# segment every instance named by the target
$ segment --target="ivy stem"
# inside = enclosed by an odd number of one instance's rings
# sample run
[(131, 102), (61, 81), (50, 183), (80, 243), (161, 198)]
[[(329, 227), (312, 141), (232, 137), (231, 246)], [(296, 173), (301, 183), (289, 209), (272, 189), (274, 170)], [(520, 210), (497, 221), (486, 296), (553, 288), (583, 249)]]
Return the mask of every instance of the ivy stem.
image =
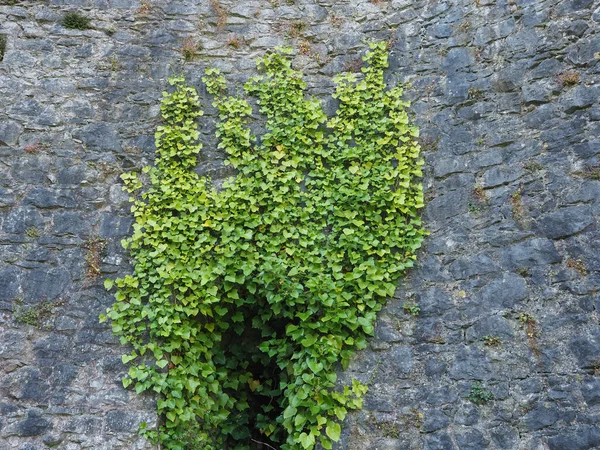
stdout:
[(259, 444), (264, 445), (270, 448), (270, 449), (277, 450), (276, 448), (264, 442), (259, 441), (252, 438), (251, 437), (251, 441)]

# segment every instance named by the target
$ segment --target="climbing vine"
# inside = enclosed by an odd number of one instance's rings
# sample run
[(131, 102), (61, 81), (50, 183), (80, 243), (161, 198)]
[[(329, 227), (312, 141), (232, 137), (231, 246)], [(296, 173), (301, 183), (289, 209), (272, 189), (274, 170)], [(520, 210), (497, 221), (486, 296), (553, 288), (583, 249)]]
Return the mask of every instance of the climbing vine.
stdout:
[(260, 441), (282, 450), (311, 449), (319, 442), (327, 450), (340, 438), (340, 424), (349, 410), (361, 408), (366, 386), (356, 381), (341, 389), (335, 388), (338, 366), (346, 367), (354, 351), (366, 347), (366, 337), (373, 333), (376, 313), (394, 291), (398, 279), (413, 262), (424, 235), (418, 211), (423, 205), (417, 128), (410, 124), (400, 86), (387, 89), (382, 75), (388, 59), (385, 43), (375, 43), (363, 59), (362, 77), (348, 73), (336, 77), (337, 114), (328, 120), (318, 100), (306, 98), (301, 74), (291, 67), (288, 48), (269, 53), (258, 64), (264, 75), (250, 80), (244, 90), (256, 98), (267, 128), (258, 140), (247, 125), (252, 109), (244, 98), (227, 95), (225, 81), (217, 69), (209, 69), (203, 79), (219, 113), (216, 137), (238, 175), (217, 192), (209, 181), (193, 172), (201, 146), (196, 121), (201, 114), (197, 93), (180, 78), (170, 80), (175, 90), (164, 94), (161, 108), (164, 124), (156, 132), (157, 156), (154, 166), (143, 169), (148, 179), (145, 187), (136, 173), (123, 174), (124, 187), (132, 194), (133, 235), (123, 241), (134, 263), (133, 274), (104, 282), (108, 290), (116, 286), (116, 302), (100, 320), (111, 319), (113, 332), (133, 350), (121, 358), (131, 366), (123, 386), (158, 393), (157, 410), (162, 419), (158, 429), (143, 429), (146, 435), (168, 449), (248, 449)]

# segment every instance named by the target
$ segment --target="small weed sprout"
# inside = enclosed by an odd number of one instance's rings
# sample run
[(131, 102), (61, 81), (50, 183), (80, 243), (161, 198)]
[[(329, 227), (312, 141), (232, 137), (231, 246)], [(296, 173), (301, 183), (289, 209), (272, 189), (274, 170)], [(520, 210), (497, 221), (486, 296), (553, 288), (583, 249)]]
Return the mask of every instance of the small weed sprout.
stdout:
[(521, 313), (520, 315), (519, 313), (519, 321), (521, 325), (521, 326), (525, 326), (529, 324), (534, 324), (535, 326), (535, 318), (529, 314), (525, 313)]
[(469, 202), (468, 207), (469, 212), (473, 213), (477, 213), (481, 212), (481, 207), (480, 205), (475, 203)]
[(463, 31), (464, 31), (470, 28), (471, 25), (469, 21), (465, 21), (458, 26), (458, 30)]
[(153, 7), (150, 1), (148, 0), (142, 0), (140, 4), (140, 6), (136, 12), (140, 15), (147, 15), (152, 11)]
[(535, 356), (539, 358), (541, 354), (537, 344), (537, 338), (536, 321), (534, 317), (527, 313), (520, 313), (519, 316), (519, 320), (521, 327), (525, 329), (529, 344)]
[(305, 22), (301, 20), (295, 20), (289, 24), (287, 32), (288, 36), (292, 38), (297, 38), (301, 36), (304, 31), (305, 31), (307, 26)]
[(227, 12), (224, 7), (220, 4), (218, 0), (210, 0), (210, 4), (216, 15), (217, 21), (216, 19), (217, 30), (220, 31), (224, 28), (228, 20), (228, 16)]
[(23, 149), (26, 153), (34, 153), (41, 149), (42, 147), (40, 143), (33, 143), (35, 144), (30, 144), (25, 146)]
[(483, 187), (483, 186), (479, 185), (475, 185), (473, 189), (472, 194), (475, 199), (481, 203), (487, 203), (487, 196)]
[(484, 345), (492, 347), (498, 346), (501, 344), (501, 340), (498, 336), (487, 335), (482, 337), (482, 341), (484, 342)]
[(477, 405), (482, 405), (487, 403), (491, 401), (495, 398), (493, 394), (490, 390), (483, 386), (481, 382), (475, 382), (472, 386), (468, 395), (466, 399)]
[(40, 231), (34, 226), (30, 226), (25, 232), (26, 236), (33, 239), (33, 238), (37, 238), (40, 237)]
[(473, 100), (482, 98), (483, 96), (483, 91), (479, 88), (474, 87), (468, 89), (468, 97)]
[(20, 324), (24, 324), (33, 326), (37, 328), (45, 328), (44, 323), (53, 316), (53, 309), (64, 304), (64, 302), (60, 301), (55, 302), (43, 301), (29, 307), (24, 307), (22, 298), (16, 298), (13, 302), (13, 317), (16, 322)]
[(523, 168), (528, 171), (533, 172), (539, 171), (543, 169), (543, 165), (537, 161), (533, 160), (534, 161), (530, 161), (523, 164)]
[(184, 39), (180, 51), (185, 61), (189, 61), (193, 60), (195, 56), (198, 49), (198, 45), (194, 39), (190, 35)]
[(412, 408), (408, 413), (402, 415), (402, 419), (406, 428), (411, 428), (419, 429), (423, 426), (424, 414), (416, 408)]
[(301, 43), (300, 42), (299, 49), (300, 54), (307, 56), (310, 55), (310, 43), (306, 41), (305, 41)]
[(69, 29), (86, 30), (91, 28), (91, 19), (77, 12), (66, 13), (61, 22), (62, 26)]
[(573, 175), (581, 178), (594, 180), (596, 181), (600, 181), (600, 167), (596, 167), (594, 168), (588, 168), (582, 171), (574, 172), (573, 171)]
[(83, 245), (87, 249), (87, 253), (85, 259), (87, 266), (87, 271), (86, 275), (88, 279), (93, 280), (97, 278), (101, 273), (101, 263), (104, 251), (108, 242), (98, 236), (90, 236)]
[(242, 43), (242, 41), (235, 35), (231, 35), (228, 40), (227, 42), (227, 46), (232, 48), (234, 49), (238, 49), (241, 47)]
[(585, 265), (581, 259), (575, 259), (571, 257), (569, 257), (566, 263), (567, 267), (572, 269), (579, 273), (581, 276), (585, 276), (589, 273)]
[(590, 362), (589, 367), (592, 371), (592, 375), (596, 376), (600, 376), (600, 357), (599, 357), (597, 358), (596, 358)]
[(475, 213), (479, 213), (482, 209), (482, 207), (487, 205), (488, 201), (487, 196), (482, 185), (475, 185), (472, 191), (471, 195), (474, 201), (469, 202), (469, 212)]
[(400, 436), (401, 431), (401, 427), (399, 423), (395, 420), (377, 420), (374, 416), (370, 416), (368, 422), (371, 426), (377, 429), (382, 436), (387, 438), (398, 439)]
[(345, 62), (343, 69), (343, 71), (348, 72), (357, 73), (361, 72), (361, 68), (363, 67), (363, 62), (361, 58), (362, 57), (356, 57), (352, 59)]
[(569, 70), (559, 74), (557, 77), (560, 84), (564, 87), (569, 87), (574, 86), (580, 83), (580, 75), (578, 71)]
[(439, 149), (439, 145), (440, 137), (427, 136), (421, 138), (419, 143), (422, 149), (426, 151), (434, 152), (438, 150)]
[(416, 317), (418, 316), (420, 312), (420, 308), (416, 302), (412, 301), (408, 301), (403, 304), (403, 310), (404, 314), (409, 315), (413, 315), (411, 316)]
[(111, 71), (116, 72), (120, 71), (123, 69), (123, 65), (116, 54), (113, 54), (109, 59), (109, 67)]
[(329, 15), (329, 21), (333, 27), (338, 28), (340, 28), (344, 22), (344, 18), (335, 15), (331, 15), (330, 17)]
[(519, 320), (521, 327), (526, 329), (527, 336), (531, 339), (535, 338), (536, 334), (535, 330), (536, 322), (535, 318), (529, 314), (525, 313), (521, 313), (519, 316)]
[(523, 205), (522, 198), (521, 188), (519, 187), (511, 196), (511, 203), (513, 215), (514, 219), (519, 223), (522, 224), (525, 218), (525, 209)]

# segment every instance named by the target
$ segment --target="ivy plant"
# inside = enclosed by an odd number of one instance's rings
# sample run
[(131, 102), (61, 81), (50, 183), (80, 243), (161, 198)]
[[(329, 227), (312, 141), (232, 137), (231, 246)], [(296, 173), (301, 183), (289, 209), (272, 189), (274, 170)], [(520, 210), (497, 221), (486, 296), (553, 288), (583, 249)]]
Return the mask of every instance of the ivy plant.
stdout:
[(121, 359), (131, 367), (123, 383), (138, 392), (156, 392), (160, 426), (143, 432), (166, 449), (251, 449), (256, 441), (284, 450), (311, 449), (318, 443), (327, 450), (340, 439), (341, 423), (349, 410), (361, 408), (366, 386), (357, 381), (340, 389), (336, 383), (336, 371), (347, 366), (355, 350), (366, 347), (366, 338), (373, 333), (376, 314), (394, 291), (400, 276), (412, 266), (424, 236), (419, 211), (423, 204), (417, 127), (410, 124), (401, 86), (388, 89), (383, 79), (388, 57), (385, 43), (374, 43), (364, 57), (363, 74), (343, 74), (335, 77), (338, 112), (328, 120), (318, 100), (307, 98), (302, 74), (292, 68), (288, 48), (268, 53), (258, 64), (263, 74), (245, 84), (246, 93), (255, 97), (267, 124), (259, 140), (247, 125), (253, 110), (245, 98), (228, 95), (224, 78), (217, 69), (208, 69), (204, 81), (218, 111), (217, 137), (237, 175), (216, 191), (209, 180), (194, 173), (200, 146), (196, 120), (202, 115), (196, 91), (180, 77), (171, 79), (172, 93), (164, 93), (161, 109), (164, 122), (156, 132), (157, 155), (154, 166), (145, 168), (146, 184), (134, 172), (121, 175), (130, 194), (135, 222), (132, 236), (122, 242), (133, 260), (133, 274), (105, 282), (106, 289), (116, 288), (115, 303), (100, 320), (111, 319), (113, 332), (132, 350)]

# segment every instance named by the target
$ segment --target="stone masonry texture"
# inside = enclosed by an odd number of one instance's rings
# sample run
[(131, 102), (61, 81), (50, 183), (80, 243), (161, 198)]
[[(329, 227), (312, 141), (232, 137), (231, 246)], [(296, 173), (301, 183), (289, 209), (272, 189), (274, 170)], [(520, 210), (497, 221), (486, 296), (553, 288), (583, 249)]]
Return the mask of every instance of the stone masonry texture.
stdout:
[[(205, 146), (197, 170), (218, 182), (231, 174), (222, 163), (224, 156), (214, 145), (214, 111), (200, 79), (206, 66), (220, 67), (233, 87), (255, 74), (255, 59), (277, 45), (294, 45), (294, 64), (305, 72), (310, 94), (322, 98), (328, 113), (335, 112), (331, 76), (343, 70), (358, 70), (369, 40), (388, 40), (390, 47), (389, 83), (410, 83), (405, 92), (415, 121), (420, 127), (425, 169), (424, 183), (427, 201), (423, 217), (430, 233), (414, 267), (380, 314), (374, 337), (340, 377), (341, 384), (356, 378), (370, 385), (363, 410), (346, 418), (338, 450), (575, 450), (600, 449), (600, 160), (600, 3), (596, 0), (164, 0), (0, 0), (0, 450), (137, 450), (154, 448), (136, 433), (140, 422), (155, 424), (154, 399), (123, 389), (120, 381), (126, 370), (119, 359), (124, 349), (98, 317), (113, 300), (101, 282), (131, 270), (119, 240), (129, 234), (132, 220), (118, 174), (152, 163), (154, 130), (159, 123), (159, 101), (169, 75), (181, 73), (199, 90), (206, 113), (200, 125)], [(71, 30), (60, 24), (69, 11), (91, 18), (91, 30)], [(406, 303), (419, 305), (419, 315), (407, 314)]]

